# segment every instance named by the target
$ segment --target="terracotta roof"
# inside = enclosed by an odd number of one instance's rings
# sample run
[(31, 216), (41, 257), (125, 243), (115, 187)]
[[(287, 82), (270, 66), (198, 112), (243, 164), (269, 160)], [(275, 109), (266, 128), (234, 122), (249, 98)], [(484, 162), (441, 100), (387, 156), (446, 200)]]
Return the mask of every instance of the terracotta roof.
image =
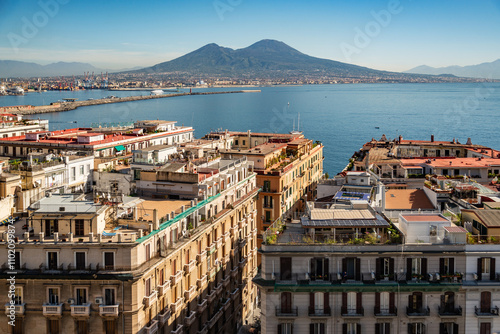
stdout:
[(466, 233), (467, 231), (467, 230), (460, 226), (445, 226), (444, 228), (447, 232), (454, 233)]
[(385, 197), (386, 199), (385, 203), (386, 209), (391, 210), (403, 210), (434, 209), (434, 207), (423, 190), (419, 189), (390, 189), (386, 191)]

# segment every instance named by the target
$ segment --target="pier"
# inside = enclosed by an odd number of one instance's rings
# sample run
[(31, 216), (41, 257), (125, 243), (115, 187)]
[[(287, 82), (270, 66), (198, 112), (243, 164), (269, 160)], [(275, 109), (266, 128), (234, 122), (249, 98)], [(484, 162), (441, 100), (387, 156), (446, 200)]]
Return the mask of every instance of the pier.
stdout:
[(80, 107), (105, 104), (138, 101), (144, 100), (165, 98), (196, 95), (209, 95), (222, 94), (239, 93), (260, 92), (260, 90), (241, 90), (237, 91), (207, 92), (198, 92), (178, 93), (158, 95), (142, 96), (116, 97), (111, 97), (99, 99), (80, 101), (54, 103), (50, 105), (38, 106), (26, 106), (27, 108), (20, 108), (16, 110), (12, 110), (11, 112), (19, 114), (35, 114), (67, 111), (76, 109)]

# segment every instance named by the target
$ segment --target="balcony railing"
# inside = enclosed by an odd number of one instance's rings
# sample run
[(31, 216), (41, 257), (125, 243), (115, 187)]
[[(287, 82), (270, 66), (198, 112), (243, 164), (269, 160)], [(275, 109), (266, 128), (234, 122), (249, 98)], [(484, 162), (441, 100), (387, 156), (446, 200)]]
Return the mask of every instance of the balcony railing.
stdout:
[(219, 309), (208, 322), (208, 327), (211, 328), (214, 326), (221, 317), (223, 313), (222, 310), (223, 309)]
[(174, 314), (179, 311), (181, 310), (183, 303), (183, 298), (181, 297), (179, 297), (175, 302), (171, 303), (171, 312)]
[(309, 307), (309, 316), (312, 317), (321, 317), (330, 316), (331, 314), (331, 308), (329, 307), (319, 308)]
[(238, 225), (234, 225), (234, 226), (230, 228), (230, 232), (232, 236), (235, 236), (237, 234), (239, 227)]
[(197, 304), (197, 310), (199, 314), (203, 313), (207, 307), (208, 303), (207, 299), (203, 299), (203, 301), (202, 302)]
[(217, 249), (219, 249), (222, 245), (223, 238), (222, 236), (218, 238), (215, 243)]
[(247, 243), (247, 239), (245, 238), (240, 238), (242, 239), (238, 239), (238, 246), (239, 248), (243, 248)]
[(342, 306), (341, 309), (341, 315), (343, 316), (347, 316), (347, 317), (351, 316), (355, 317), (364, 316), (364, 307), (359, 307), (351, 308), (344, 306)]
[(249, 258), (245, 257), (244, 258), (240, 260), (239, 264), (238, 264), (240, 269), (243, 269), (247, 262), (247, 259)]
[(198, 264), (204, 263), (202, 262), (205, 261), (207, 256), (207, 252), (205, 249), (204, 251), (196, 256), (196, 257)]
[(156, 290), (155, 289), (149, 296), (145, 296), (143, 300), (145, 307), (149, 307), (154, 304), (154, 303), (157, 299), (157, 297), (158, 295)]
[(215, 299), (217, 294), (215, 289), (213, 289), (207, 296), (206, 298), (209, 303), (213, 302)]
[(178, 283), (182, 278), (182, 275), (183, 273), (180, 269), (176, 274), (172, 275), (171, 276), (171, 284), (174, 285)]
[(276, 317), (297, 317), (298, 315), (298, 308), (296, 307), (291, 307), (287, 308), (278, 306), (276, 308), (276, 314), (275, 312)]
[(194, 285), (192, 285), (189, 289), (184, 292), (184, 298), (187, 300), (185, 301), (190, 301), (194, 296), (196, 293), (196, 286)]
[(387, 317), (390, 316), (397, 316), (397, 307), (382, 308), (375, 306), (374, 309), (374, 315), (377, 316)]
[(197, 334), (207, 334), (208, 332), (208, 326), (206, 325), (204, 325), (201, 330), (197, 331)]
[(64, 304), (60, 303), (62, 304), (44, 304), (43, 307), (43, 314), (44, 316), (57, 315), (62, 315), (62, 305)]
[(182, 334), (183, 332), (183, 327), (185, 326), (181, 325), (177, 325), (177, 328), (176, 329), (171, 331), (171, 334)]
[(144, 329), (145, 329), (144, 332), (146, 334), (156, 334), (158, 331), (158, 321), (156, 320), (152, 320), (149, 326), (145, 326)]
[(475, 307), (475, 312), (476, 316), (499, 316), (499, 309), (497, 306), (491, 307), (487, 309), (480, 308), (476, 306)]
[(231, 299), (229, 298), (228, 297), (224, 303), (223, 302), (223, 307), (226, 312), (229, 308), (231, 304)]
[(80, 305), (70, 305), (71, 311), (71, 315), (74, 316), (89, 316), (90, 314), (90, 303), (86, 304)]
[(222, 235), (222, 236), (226, 243), (227, 241), (228, 243), (228, 240), (231, 236), (229, 232), (227, 232)]
[(208, 255), (213, 254), (211, 253), (215, 252), (216, 247), (215, 243), (212, 243), (211, 245), (206, 248), (206, 251)]
[(196, 311), (191, 311), (191, 312), (188, 317), (187, 315), (184, 319), (184, 323), (186, 326), (190, 326), (195, 322), (196, 318)]
[(406, 312), (408, 317), (409, 316), (429, 316), (430, 314), (430, 309), (429, 307), (425, 307), (415, 308), (407, 307)]
[(118, 317), (119, 313), (119, 305), (100, 305), (99, 308), (99, 312), (100, 316), (111, 316)]
[(462, 307), (444, 307), (438, 306), (438, 314), (441, 316), (461, 316), (462, 314)]
[(169, 307), (165, 308), (163, 312), (159, 313), (158, 317), (160, 325), (161, 325), (165, 324), (170, 317), (171, 315), (171, 311)]
[(160, 285), (158, 285), (158, 292), (159, 296), (163, 296), (169, 290), (171, 286), (171, 282), (170, 280), (166, 280), (164, 284)]
[(230, 278), (231, 280), (230, 276), (226, 276), (222, 281), (223, 286), (226, 287), (230, 284)]
[(230, 296), (233, 301), (237, 299), (239, 295), (240, 291), (240, 290), (241, 289), (237, 288), (232, 292), (231, 291)]
[(237, 277), (239, 271), (239, 267), (235, 267), (235, 268), (231, 270), (231, 277), (233, 278)]
[(10, 315), (12, 309), (15, 313), (15, 315), (24, 315), (25, 311), (25, 303), (19, 304), (14, 304), (6, 303), (5, 306), (5, 313), (8, 315)]
[(186, 274), (191, 272), (192, 271), (196, 268), (196, 262), (198, 261), (194, 260), (191, 260), (190, 262), (184, 265), (184, 270), (186, 273)]
[(198, 289), (202, 290), (206, 287), (208, 283), (207, 279), (207, 275), (203, 275), (200, 279), (197, 279), (197, 285)]

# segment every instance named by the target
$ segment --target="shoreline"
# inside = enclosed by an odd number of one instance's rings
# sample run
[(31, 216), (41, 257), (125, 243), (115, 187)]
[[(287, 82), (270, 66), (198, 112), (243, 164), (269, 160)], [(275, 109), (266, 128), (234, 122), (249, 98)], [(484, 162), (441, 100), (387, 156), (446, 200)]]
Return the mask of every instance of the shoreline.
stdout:
[(240, 93), (253, 93), (262, 92), (259, 90), (240, 90), (236, 91), (210, 92), (201, 92), (179, 93), (159, 95), (139, 96), (118, 97), (112, 98), (106, 98), (72, 102), (63, 102), (55, 106), (50, 105), (38, 106), (25, 110), (20, 109), (11, 111), (9, 112), (25, 115), (42, 114), (44, 113), (61, 112), (78, 109), (76, 108), (80, 107), (116, 103), (156, 99), (173, 97), (186, 96), (225, 94)]

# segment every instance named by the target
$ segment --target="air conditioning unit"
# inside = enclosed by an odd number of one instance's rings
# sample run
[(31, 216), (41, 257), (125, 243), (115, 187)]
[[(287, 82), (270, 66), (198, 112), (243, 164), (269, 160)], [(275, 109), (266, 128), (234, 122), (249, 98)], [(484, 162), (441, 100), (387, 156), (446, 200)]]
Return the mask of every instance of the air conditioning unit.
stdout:
[(102, 303), (103, 305), (103, 298), (101, 297), (96, 297), (95, 300), (95, 304), (101, 305)]
[(491, 314), (493, 314), (498, 315), (499, 313), (499, 309), (497, 308), (492, 308), (491, 310)]
[(478, 280), (478, 276), (477, 273), (473, 273), (473, 276), (474, 280)]
[(75, 299), (71, 298), (69, 299), (68, 300), (68, 304), (73, 305), (75, 303)]
[(435, 273), (435, 278), (438, 282), (440, 279), (440, 274), (439, 273)]

